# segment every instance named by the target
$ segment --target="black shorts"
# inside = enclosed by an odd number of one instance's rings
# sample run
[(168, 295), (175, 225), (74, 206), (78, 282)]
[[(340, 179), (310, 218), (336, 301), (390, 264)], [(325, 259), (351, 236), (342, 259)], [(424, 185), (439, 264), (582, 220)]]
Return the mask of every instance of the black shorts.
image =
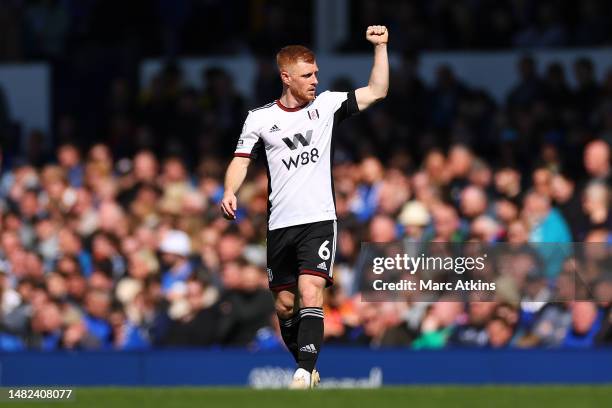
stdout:
[(326, 279), (326, 286), (331, 286), (333, 282), (333, 265), (336, 247), (336, 221), (330, 220), (294, 226), (268, 231), (267, 236), (267, 268), (270, 290), (277, 291), (288, 289), (296, 285), (299, 274), (306, 274), (320, 276)]

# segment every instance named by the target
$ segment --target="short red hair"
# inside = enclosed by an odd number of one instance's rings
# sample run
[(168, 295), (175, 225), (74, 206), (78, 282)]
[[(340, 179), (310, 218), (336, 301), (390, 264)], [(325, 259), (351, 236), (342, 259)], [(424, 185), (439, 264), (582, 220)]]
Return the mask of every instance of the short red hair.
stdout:
[(290, 45), (284, 47), (277, 53), (276, 58), (277, 65), (279, 70), (283, 69), (289, 65), (302, 61), (309, 63), (315, 63), (315, 53), (306, 47), (299, 45)]

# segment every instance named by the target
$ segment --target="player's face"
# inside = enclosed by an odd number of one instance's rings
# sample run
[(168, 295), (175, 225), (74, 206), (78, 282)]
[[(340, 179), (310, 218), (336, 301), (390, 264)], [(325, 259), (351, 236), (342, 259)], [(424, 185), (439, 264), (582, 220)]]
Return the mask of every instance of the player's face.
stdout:
[(314, 100), (316, 93), (316, 87), (318, 83), (317, 74), (318, 76), (318, 68), (316, 63), (308, 63), (303, 61), (299, 61), (288, 68), (288, 79), (287, 84), (294, 97), (300, 101), (307, 102)]

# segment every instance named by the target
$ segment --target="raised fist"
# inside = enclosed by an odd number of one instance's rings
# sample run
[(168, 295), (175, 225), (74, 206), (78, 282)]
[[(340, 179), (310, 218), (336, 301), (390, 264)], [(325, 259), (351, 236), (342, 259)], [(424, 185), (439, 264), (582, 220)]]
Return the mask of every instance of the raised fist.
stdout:
[(388, 40), (388, 29), (384, 26), (376, 25), (374, 26), (369, 26), (366, 31), (366, 39), (370, 42), (375, 45), (383, 44), (387, 44)]

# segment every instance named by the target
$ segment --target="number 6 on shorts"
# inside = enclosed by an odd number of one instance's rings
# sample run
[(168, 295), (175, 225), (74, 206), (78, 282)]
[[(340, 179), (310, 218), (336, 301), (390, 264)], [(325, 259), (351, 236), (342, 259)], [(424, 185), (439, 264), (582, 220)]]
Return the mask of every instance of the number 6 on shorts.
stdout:
[(318, 253), (319, 257), (326, 261), (327, 260), (329, 259), (331, 254), (329, 248), (327, 248), (328, 243), (329, 245), (329, 240), (325, 240), (321, 245), (319, 248)]

